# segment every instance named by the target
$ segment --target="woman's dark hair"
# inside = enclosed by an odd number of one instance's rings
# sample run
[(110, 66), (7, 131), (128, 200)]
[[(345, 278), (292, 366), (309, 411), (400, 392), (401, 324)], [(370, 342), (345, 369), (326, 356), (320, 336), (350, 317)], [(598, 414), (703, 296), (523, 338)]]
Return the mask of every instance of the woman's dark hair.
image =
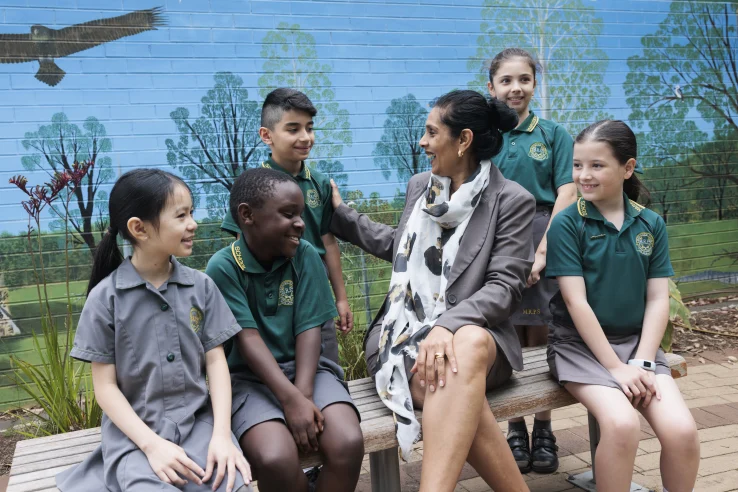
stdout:
[(178, 184), (184, 186), (191, 193), (190, 189), (182, 179), (170, 173), (156, 169), (136, 169), (128, 172), (119, 177), (110, 193), (109, 202), (109, 220), (110, 226), (97, 246), (87, 290), (87, 295), (101, 281), (115, 270), (123, 262), (123, 256), (117, 245), (117, 234), (135, 245), (135, 239), (129, 234), (128, 227), (129, 218), (136, 217), (142, 220), (151, 222), (154, 226), (158, 227), (160, 215)]
[(520, 48), (507, 48), (496, 55), (490, 62), (489, 77), (490, 82), (493, 83), (493, 78), (502, 63), (513, 58), (523, 58), (530, 65), (535, 80), (537, 72), (538, 64), (529, 52)]
[[(628, 125), (620, 120), (602, 120), (592, 124), (580, 132), (574, 143), (582, 143), (587, 141), (602, 142), (607, 144), (611, 149), (614, 156), (622, 166), (630, 159), (637, 159), (637, 140), (635, 135)], [(632, 201), (639, 201), (647, 207), (651, 201), (650, 191), (640, 182), (635, 172), (623, 182), (623, 190)]]
[(476, 91), (468, 90), (454, 90), (438, 98), (433, 106), (440, 110), (440, 120), (448, 127), (453, 137), (458, 137), (465, 128), (473, 132), (472, 151), (479, 160), (488, 160), (500, 151), (502, 144), (502, 133), (511, 130), (518, 125), (518, 117), (516, 111), (510, 108), (504, 103), (495, 98), (487, 98)]

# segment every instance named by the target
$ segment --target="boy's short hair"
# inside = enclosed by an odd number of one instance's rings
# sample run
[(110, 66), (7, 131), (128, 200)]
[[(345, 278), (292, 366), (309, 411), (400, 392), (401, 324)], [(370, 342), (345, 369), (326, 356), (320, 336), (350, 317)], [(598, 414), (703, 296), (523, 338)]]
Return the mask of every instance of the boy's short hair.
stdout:
[(317, 114), (317, 110), (309, 98), (303, 93), (294, 89), (284, 88), (278, 88), (269, 93), (266, 97), (262, 107), (261, 118), (261, 126), (271, 129), (274, 129), (281, 119), (285, 111), (293, 110), (306, 113), (313, 117)]
[(245, 203), (254, 209), (260, 209), (268, 199), (273, 196), (276, 185), (283, 182), (294, 182), (297, 186), (297, 182), (293, 177), (286, 173), (267, 168), (253, 168), (245, 171), (235, 179), (230, 192), (229, 205), (231, 215), (240, 226), (238, 219), (238, 208), (240, 204)]

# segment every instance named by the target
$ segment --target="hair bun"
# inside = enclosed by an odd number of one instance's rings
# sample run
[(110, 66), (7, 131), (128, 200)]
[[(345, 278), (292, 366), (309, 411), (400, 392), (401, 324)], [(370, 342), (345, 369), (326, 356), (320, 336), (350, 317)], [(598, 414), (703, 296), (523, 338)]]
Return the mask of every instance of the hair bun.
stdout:
[(506, 132), (515, 128), (518, 124), (518, 116), (516, 111), (510, 108), (505, 103), (494, 97), (487, 100), (489, 110), (489, 114), (488, 116), (490, 124), (502, 132)]

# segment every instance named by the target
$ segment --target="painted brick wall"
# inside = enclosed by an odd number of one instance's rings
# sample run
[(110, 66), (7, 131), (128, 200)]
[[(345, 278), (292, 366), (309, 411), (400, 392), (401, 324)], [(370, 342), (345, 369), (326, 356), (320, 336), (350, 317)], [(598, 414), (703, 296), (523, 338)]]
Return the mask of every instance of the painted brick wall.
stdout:
[[(155, 166), (183, 175), (197, 192), (200, 229), (191, 265), (203, 268), (208, 257), (229, 240), (216, 227), (224, 209), (225, 186), (243, 168), (258, 164), (265, 155), (264, 145), (254, 145), (260, 104), (269, 89), (287, 85), (305, 90), (319, 107), (317, 142), (310, 164), (337, 179), (347, 200), (379, 220), (395, 223), (407, 178), (428, 165), (421, 154), (415, 168), (406, 167), (417, 147), (432, 99), (453, 88), (485, 89), (484, 62), (505, 46), (520, 46), (532, 50), (542, 63), (534, 106), (539, 115), (561, 122), (574, 135), (590, 122), (607, 117), (626, 119), (639, 134), (640, 156), (653, 197), (653, 207), (668, 221), (674, 266), (685, 293), (736, 287), (738, 266), (738, 129), (736, 125), (738, 72), (728, 63), (724, 43), (736, 47), (736, 3), (639, 0), (418, 0), (396, 1), (89, 0), (1, 0), (0, 7), (0, 242), (2, 308), (0, 351), (0, 408), (25, 399), (9, 378), (9, 354), (32, 360), (29, 333), (40, 326), (32, 258), (25, 237), (29, 219), (20, 204), (25, 196), (9, 179), (23, 173), (32, 185), (47, 182), (53, 165), (61, 165), (60, 145), (69, 161), (75, 160), (71, 148), (78, 143), (77, 160), (95, 159), (94, 195), (71, 201), (69, 262), (75, 311), (81, 307), (92, 249), (105, 225), (107, 192), (118, 174), (138, 166)], [(346, 246), (343, 264), (359, 325), (380, 305), (390, 275), (385, 264)], [(65, 293), (64, 223), (47, 208), (41, 215), (42, 244), (52, 311), (63, 312)], [(211, 174), (235, 166), (229, 157), (203, 158), (187, 125), (193, 125), (211, 155), (218, 154), (217, 138), (230, 130), (206, 125), (205, 113), (223, 108), (213, 101), (228, 93), (227, 109), (236, 111), (246, 143), (234, 173)], [(93, 28), (97, 46), (76, 52), (65, 36)], [(53, 55), (64, 76), (48, 68), (36, 78), (40, 58)], [(694, 50), (680, 48), (689, 44), (713, 48), (712, 58), (703, 58)], [(101, 27), (78, 25), (113, 18)], [(130, 25), (143, 27), (131, 36)], [(714, 21), (714, 30), (699, 30)]]

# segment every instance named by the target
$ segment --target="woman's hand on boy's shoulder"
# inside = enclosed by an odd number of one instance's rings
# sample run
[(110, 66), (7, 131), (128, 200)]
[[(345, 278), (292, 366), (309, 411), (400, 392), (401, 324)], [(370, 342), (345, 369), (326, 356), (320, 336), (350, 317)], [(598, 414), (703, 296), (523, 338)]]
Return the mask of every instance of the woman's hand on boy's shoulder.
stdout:
[(213, 434), (209, 446), (205, 474), (202, 480), (207, 483), (216, 471), (212, 487), (213, 490), (217, 489), (220, 485), (223, 479), (227, 476), (227, 481), (226, 492), (232, 492), (235, 484), (236, 474), (236, 470), (241, 473), (244, 483), (249, 484), (252, 478), (250, 466), (240, 450), (232, 441), (230, 435), (223, 435)]
[(331, 200), (334, 210), (338, 208), (343, 202), (340, 192), (336, 184), (332, 178), (330, 182), (332, 190)]
[(298, 391), (289, 399), (283, 404), (283, 409), (287, 426), (293, 437), (301, 452), (318, 451), (318, 446), (317, 435), (323, 431), (324, 421), (324, 417), (312, 400), (305, 397), (302, 393)]

